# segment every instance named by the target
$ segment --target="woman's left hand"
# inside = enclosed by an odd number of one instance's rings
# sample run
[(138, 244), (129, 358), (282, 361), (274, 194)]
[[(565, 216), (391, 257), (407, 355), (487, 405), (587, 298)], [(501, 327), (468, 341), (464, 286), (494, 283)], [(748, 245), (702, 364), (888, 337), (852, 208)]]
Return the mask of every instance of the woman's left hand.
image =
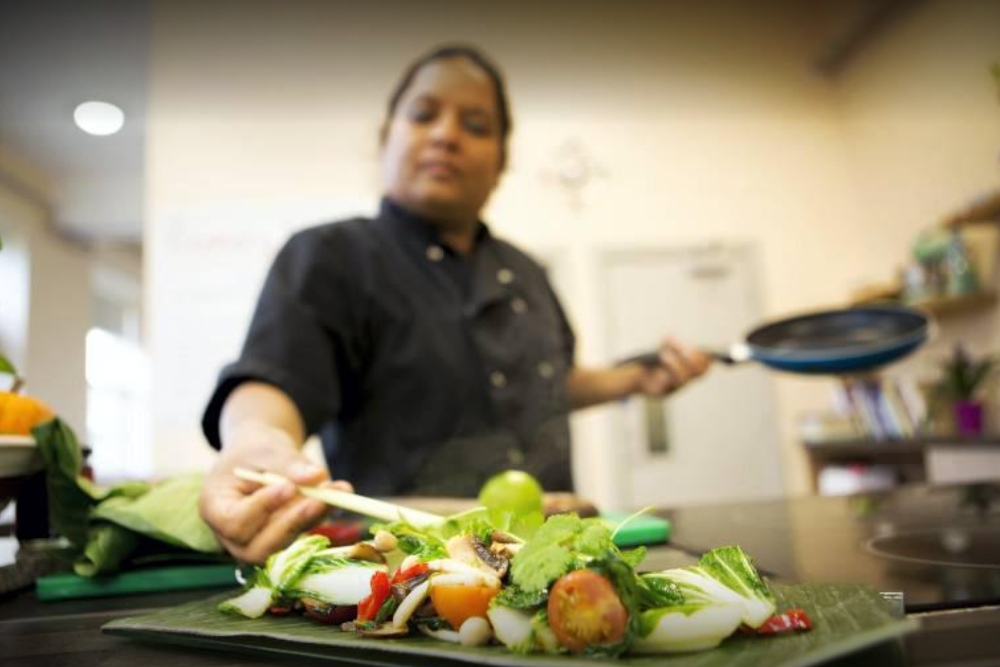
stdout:
[(657, 366), (643, 367), (639, 377), (637, 389), (639, 393), (652, 396), (661, 396), (674, 392), (692, 380), (704, 374), (712, 363), (712, 357), (673, 338), (666, 338), (661, 343), (659, 350), (661, 364)]

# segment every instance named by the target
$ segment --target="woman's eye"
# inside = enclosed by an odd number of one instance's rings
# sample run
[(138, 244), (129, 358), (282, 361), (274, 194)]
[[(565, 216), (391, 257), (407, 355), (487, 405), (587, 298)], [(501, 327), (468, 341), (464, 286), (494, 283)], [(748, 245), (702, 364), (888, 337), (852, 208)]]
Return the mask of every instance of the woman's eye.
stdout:
[(492, 132), (492, 126), (488, 119), (475, 117), (464, 119), (463, 124), (467, 131), (478, 136), (489, 136)]
[(421, 106), (419, 107), (411, 107), (408, 113), (408, 116), (411, 121), (418, 123), (426, 123), (433, 119), (434, 115), (433, 109)]

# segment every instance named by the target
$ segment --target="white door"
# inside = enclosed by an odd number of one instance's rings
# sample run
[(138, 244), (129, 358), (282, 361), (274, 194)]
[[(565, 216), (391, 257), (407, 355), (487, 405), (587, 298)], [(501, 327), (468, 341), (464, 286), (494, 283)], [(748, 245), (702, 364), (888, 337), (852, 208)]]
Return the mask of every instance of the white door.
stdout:
[[(752, 363), (731, 367), (716, 363), (707, 375), (667, 400), (636, 397), (622, 403), (611, 420), (611, 446), (620, 449), (615, 476), (625, 506), (672, 506), (781, 496), (783, 491), (773, 381), (765, 367)], [(609, 252), (602, 263), (606, 288), (609, 355), (612, 360), (655, 349), (662, 336), (671, 335), (697, 346), (722, 348), (741, 339), (759, 321), (761, 310), (753, 249), (745, 245), (720, 245), (711, 247)]]

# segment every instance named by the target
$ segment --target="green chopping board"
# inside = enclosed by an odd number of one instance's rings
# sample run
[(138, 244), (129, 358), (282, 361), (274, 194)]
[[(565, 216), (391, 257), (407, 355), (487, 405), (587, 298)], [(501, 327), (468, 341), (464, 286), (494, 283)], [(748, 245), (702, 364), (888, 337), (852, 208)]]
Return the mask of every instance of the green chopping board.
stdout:
[(625, 525), (618, 526), (632, 515), (621, 512), (606, 512), (601, 514), (601, 518), (605, 519), (615, 526), (614, 543), (619, 547), (631, 547), (660, 544), (668, 541), (671, 534), (671, 524), (667, 519), (645, 514), (633, 517)]
[[(122, 572), (117, 574), (90, 578), (79, 576), (73, 573), (60, 573), (40, 577), (37, 581), (36, 594), (41, 601), (52, 601), (82, 598), (105, 597), (152, 592), (230, 586), (235, 584), (234, 564), (211, 564), (152, 567)], [(669, 521), (655, 516), (641, 515), (633, 518), (618, 529), (619, 524), (631, 516), (625, 513), (607, 512), (601, 516), (617, 528), (614, 538), (615, 545), (624, 548), (665, 543), (669, 539), (671, 526)]]
[(83, 598), (104, 597), (143, 593), (229, 586), (236, 585), (234, 564), (212, 564), (159, 567), (127, 571), (116, 574), (89, 578), (70, 573), (60, 573), (39, 577), (36, 583), (36, 594), (41, 601), (54, 601)]

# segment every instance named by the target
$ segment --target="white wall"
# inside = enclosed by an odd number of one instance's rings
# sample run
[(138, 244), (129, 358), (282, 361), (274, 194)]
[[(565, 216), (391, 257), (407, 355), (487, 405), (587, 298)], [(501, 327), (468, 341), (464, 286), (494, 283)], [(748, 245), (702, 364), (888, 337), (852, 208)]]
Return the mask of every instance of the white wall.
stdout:
[[(877, 258), (879, 248), (885, 250), (879, 278), (888, 279), (904, 261), (917, 233), (970, 204), (973, 199), (1000, 186), (1000, 93), (988, 69), (991, 62), (1000, 62), (1000, 3), (995, 0), (962, 0), (958, 2), (920, 2), (887, 36), (865, 51), (842, 79), (839, 92), (854, 189), (861, 204), (859, 210), (872, 247), (870, 253)], [(940, 337), (928, 351), (909, 362), (905, 368), (926, 377), (936, 372), (936, 361), (958, 339), (976, 351), (997, 352), (1000, 344), (1000, 310), (994, 309), (941, 320)], [(992, 279), (1000, 286), (1000, 274)]]
[[(362, 10), (351, 3), (307, 2), (282, 11), (266, 5), (160, 3), (155, 11), (148, 149), (148, 289), (158, 465), (164, 470), (204, 466), (209, 459), (196, 423), (218, 367), (236, 353), (267, 254), (288, 229), (314, 221), (309, 214), (336, 213), (341, 201), (376, 200), (375, 135), (390, 87), (408, 61), (437, 42), (458, 38), (480, 44), (502, 64), (509, 78), (515, 118), (511, 168), (486, 215), (498, 231), (528, 246), (558, 252), (568, 264), (565, 299), (579, 333), (583, 362), (606, 361), (597, 289), (596, 260), (601, 249), (690, 243), (721, 238), (756, 239), (763, 251), (766, 308), (777, 313), (835, 299), (860, 269), (849, 257), (835, 265), (824, 262), (830, 244), (847, 244), (858, 232), (832, 89), (809, 70), (815, 48), (810, 15), (793, 3), (771, 3), (748, 18), (735, 2), (698, 7), (676, 3), (633, 3), (619, 10), (606, 3), (516, 3), (499, 8), (459, 3), (375, 3)], [(599, 409), (576, 420), (582, 490), (598, 500), (609, 495), (609, 481), (596, 474), (615, 453)], [(562, 145), (576, 140), (604, 172), (574, 209), (554, 182), (553, 171)], [(201, 265), (201, 290), (223, 290), (210, 309), (188, 298), (195, 285), (177, 274), (180, 267)], [(250, 265), (219, 265), (240, 248), (252, 251)], [(253, 277), (235, 285), (222, 274)], [(216, 263), (207, 256), (214, 241)]]
[(89, 260), (87, 251), (56, 236), (48, 226), (48, 185), (43, 174), (15, 156), (0, 149), (0, 232), (11, 234), (16, 241), (17, 258), (0, 251), (0, 262), (26, 262), (29, 270), (26, 318), (20, 317), (14, 326), (20, 328), (17, 350), (10, 352), (21, 373), (28, 379), (27, 391), (48, 403), (83, 438), (85, 434), (84, 338), (90, 322)]
[[(149, 103), (146, 278), (158, 469), (164, 472), (205, 466), (210, 458), (197, 424), (218, 367), (236, 354), (268, 255), (289, 230), (353, 208), (371, 210), (377, 196), (375, 135), (389, 90), (408, 61), (437, 42), (457, 39), (482, 45), (503, 67), (508, 77), (515, 116), (511, 168), (486, 215), (497, 232), (563, 260), (564, 297), (579, 334), (583, 362), (606, 361), (596, 261), (601, 250), (731, 239), (752, 240), (760, 250), (765, 311), (775, 316), (843, 301), (850, 287), (888, 274), (887, 258), (901, 257), (915, 229), (989, 180), (983, 146), (996, 153), (996, 126), (988, 127), (988, 102), (954, 77), (995, 44), (994, 3), (931, 3), (851, 68), (842, 83), (824, 80), (810, 67), (838, 3), (756, 2), (751, 14), (742, 3), (548, 3), (374, 2), (369, 4), (309, 1), (286, 5), (232, 1), (211, 3), (161, 2), (156, 5)], [(799, 493), (808, 487), (793, 424), (798, 411), (826, 403), (825, 382), (776, 377), (787, 491)], [(605, 469), (614, 452), (604, 414), (596, 408), (575, 420), (581, 490), (598, 501), (611, 496), (610, 482), (591, 471)], [(576, 141), (603, 173), (572, 207), (553, 177), (562, 146)], [(916, 100), (930, 100), (944, 89), (962, 120), (909, 124), (906, 110)], [(950, 168), (929, 167), (935, 144), (949, 142)], [(928, 134), (917, 152), (903, 151), (913, 134)], [(955, 162), (969, 161), (956, 175)]]

